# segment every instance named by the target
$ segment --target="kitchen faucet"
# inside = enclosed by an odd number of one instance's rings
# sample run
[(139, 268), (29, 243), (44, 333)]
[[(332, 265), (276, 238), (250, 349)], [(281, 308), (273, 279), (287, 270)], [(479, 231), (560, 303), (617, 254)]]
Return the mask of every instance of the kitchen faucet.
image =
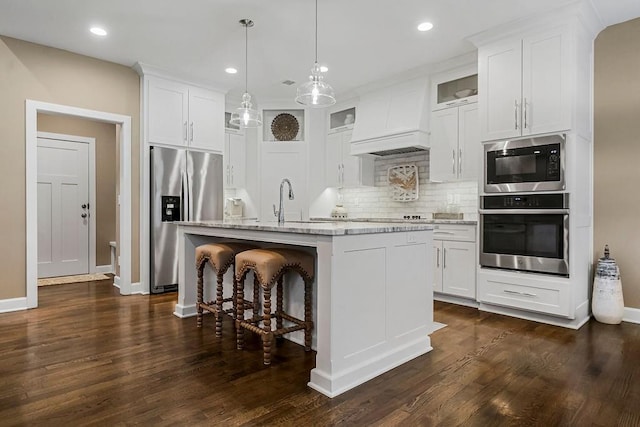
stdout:
[(284, 184), (287, 183), (289, 188), (289, 194), (288, 196), (290, 200), (294, 200), (294, 195), (291, 183), (288, 178), (284, 178), (280, 184), (279, 203), (279, 210), (276, 210), (275, 203), (273, 206), (274, 214), (278, 219), (278, 224), (284, 224), (285, 220), (284, 214), (283, 199), (283, 192)]

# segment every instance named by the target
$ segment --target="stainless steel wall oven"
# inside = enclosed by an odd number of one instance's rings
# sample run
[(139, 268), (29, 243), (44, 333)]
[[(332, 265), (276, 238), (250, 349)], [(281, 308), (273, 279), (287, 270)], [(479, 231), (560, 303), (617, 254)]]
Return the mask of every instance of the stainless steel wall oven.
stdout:
[(521, 195), (490, 195), (481, 197), (480, 224), (480, 265), (486, 267), (569, 276), (569, 195), (565, 193), (545, 194), (538, 193)]

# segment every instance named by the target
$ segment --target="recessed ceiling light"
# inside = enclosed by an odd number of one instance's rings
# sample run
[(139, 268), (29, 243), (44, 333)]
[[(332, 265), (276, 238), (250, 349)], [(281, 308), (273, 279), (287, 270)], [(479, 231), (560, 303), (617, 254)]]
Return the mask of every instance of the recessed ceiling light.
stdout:
[(105, 36), (107, 35), (107, 31), (105, 29), (98, 27), (92, 27), (91, 29), (90, 27), (90, 32), (94, 34), (95, 35), (101, 36)]
[(420, 24), (419, 24), (417, 28), (418, 30), (423, 32), (431, 30), (433, 28), (433, 24), (429, 22), (424, 22)]
[(229, 74), (235, 74), (239, 71), (237, 69), (232, 67), (229, 67), (225, 69), (225, 72)]
[(320, 71), (323, 72), (323, 73), (328, 71), (328, 67), (326, 66), (320, 66)]

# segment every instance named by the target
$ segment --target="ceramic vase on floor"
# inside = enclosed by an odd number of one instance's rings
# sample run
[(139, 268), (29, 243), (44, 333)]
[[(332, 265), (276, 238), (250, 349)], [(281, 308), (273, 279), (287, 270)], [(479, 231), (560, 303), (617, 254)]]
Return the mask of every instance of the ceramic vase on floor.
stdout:
[(610, 324), (617, 324), (621, 323), (624, 312), (624, 303), (619, 269), (614, 259), (609, 257), (609, 250), (608, 245), (605, 245), (604, 257), (599, 259), (594, 280), (592, 303), (592, 312), (598, 322)]

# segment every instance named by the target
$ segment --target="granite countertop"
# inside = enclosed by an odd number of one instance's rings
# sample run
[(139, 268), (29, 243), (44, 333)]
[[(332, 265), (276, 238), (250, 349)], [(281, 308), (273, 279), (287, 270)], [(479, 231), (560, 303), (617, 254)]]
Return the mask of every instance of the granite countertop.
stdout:
[(410, 221), (393, 221), (389, 222), (375, 221), (363, 221), (345, 220), (333, 221), (328, 219), (304, 221), (286, 221), (281, 226), (274, 221), (261, 222), (254, 220), (228, 220), (200, 221), (180, 221), (174, 223), (180, 226), (200, 227), (262, 231), (273, 231), (287, 233), (293, 233), (317, 235), (349, 235), (383, 233), (417, 231), (434, 230), (433, 223)]
[(474, 225), (477, 225), (477, 220), (451, 219), (412, 219), (390, 218), (350, 218), (344, 219), (322, 218), (311, 218), (311, 221), (352, 222), (388, 223), (398, 224), (396, 223), (417, 224), (430, 224), (434, 225), (441, 224)]

